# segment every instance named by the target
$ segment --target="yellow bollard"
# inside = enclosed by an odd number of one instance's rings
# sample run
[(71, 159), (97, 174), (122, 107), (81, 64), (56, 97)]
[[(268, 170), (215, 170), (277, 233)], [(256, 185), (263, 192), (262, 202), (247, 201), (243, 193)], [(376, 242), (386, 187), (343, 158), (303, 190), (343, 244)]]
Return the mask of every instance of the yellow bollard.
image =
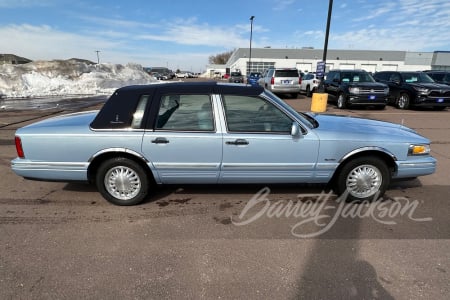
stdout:
[(311, 112), (325, 112), (327, 107), (328, 94), (326, 93), (313, 93), (311, 105)]

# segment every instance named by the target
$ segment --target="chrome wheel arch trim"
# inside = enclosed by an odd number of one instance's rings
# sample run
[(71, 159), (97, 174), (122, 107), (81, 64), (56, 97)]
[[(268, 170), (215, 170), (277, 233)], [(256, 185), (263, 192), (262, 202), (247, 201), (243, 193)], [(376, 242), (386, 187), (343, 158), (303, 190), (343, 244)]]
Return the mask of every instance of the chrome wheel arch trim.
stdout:
[(130, 154), (138, 158), (147, 163), (149, 163), (149, 161), (141, 154), (133, 150), (126, 148), (122, 148), (116, 147), (118, 148), (109, 148), (101, 150), (97, 152), (89, 158), (88, 162), (90, 163), (93, 161), (98, 157), (104, 154), (111, 153), (123, 153)]
[(396, 156), (392, 153), (386, 149), (381, 147), (371, 146), (367, 146), (369, 147), (364, 147), (356, 149), (348, 153), (342, 157), (339, 161), (339, 163), (341, 163), (351, 157), (357, 154), (368, 151), (375, 151), (380, 152), (386, 154), (394, 160), (392, 161), (396, 161), (398, 160)]

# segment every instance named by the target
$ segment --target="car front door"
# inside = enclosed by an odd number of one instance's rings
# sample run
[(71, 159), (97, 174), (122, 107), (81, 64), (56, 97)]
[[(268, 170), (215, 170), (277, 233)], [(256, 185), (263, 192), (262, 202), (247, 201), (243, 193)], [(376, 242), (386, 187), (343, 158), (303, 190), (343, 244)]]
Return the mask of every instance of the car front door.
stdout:
[(207, 94), (161, 94), (155, 97), (160, 98), (158, 112), (152, 129), (146, 130), (143, 137), (142, 150), (154, 173), (156, 181), (167, 184), (174, 183), (217, 183), (219, 175), (222, 156), (222, 133), (217, 128), (214, 118), (214, 112), (211, 95)]
[(291, 135), (291, 129), (294, 121), (282, 110), (267, 100), (259, 97), (226, 95), (222, 97), (224, 113), (226, 121), (224, 133), (222, 167), (219, 182), (224, 183), (276, 183), (309, 182), (313, 180), (318, 153), (319, 141), (313, 132), (304, 135), (296, 136)]
[(331, 101), (335, 101), (338, 93), (339, 92), (340, 78), (340, 74), (341, 73), (337, 72), (330, 71), (325, 81), (324, 82), (324, 86), (325, 92), (329, 94), (330, 100)]

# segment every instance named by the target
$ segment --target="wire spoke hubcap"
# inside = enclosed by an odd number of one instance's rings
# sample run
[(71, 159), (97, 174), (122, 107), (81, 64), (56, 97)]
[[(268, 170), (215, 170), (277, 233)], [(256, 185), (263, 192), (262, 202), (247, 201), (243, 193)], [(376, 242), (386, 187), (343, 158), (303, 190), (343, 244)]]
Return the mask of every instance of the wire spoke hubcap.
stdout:
[(380, 189), (382, 182), (382, 175), (379, 169), (374, 166), (370, 165), (362, 165), (353, 169), (349, 174), (346, 181), (346, 186), (349, 194), (357, 198), (366, 198), (375, 195)]
[(141, 181), (137, 173), (132, 169), (128, 167), (124, 166), (117, 166), (110, 169), (106, 174), (104, 181), (105, 186), (107, 191), (113, 196), (118, 199), (123, 200), (129, 200), (133, 198), (140, 192), (141, 188)]

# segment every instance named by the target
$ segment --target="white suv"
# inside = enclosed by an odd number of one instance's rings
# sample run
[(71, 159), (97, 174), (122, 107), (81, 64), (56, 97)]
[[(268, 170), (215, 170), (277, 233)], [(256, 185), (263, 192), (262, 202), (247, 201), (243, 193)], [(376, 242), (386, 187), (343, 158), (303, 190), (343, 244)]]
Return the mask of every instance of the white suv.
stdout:
[(298, 70), (295, 68), (269, 68), (263, 73), (262, 77), (258, 80), (258, 84), (273, 92), (277, 94), (290, 94), (294, 97), (296, 97), (300, 91), (300, 83), (301, 81)]
[(306, 73), (302, 78), (300, 88), (301, 92), (305, 92), (306, 96), (310, 97), (318, 88), (320, 83), (320, 79), (317, 77), (315, 73), (311, 72), (310, 73)]

